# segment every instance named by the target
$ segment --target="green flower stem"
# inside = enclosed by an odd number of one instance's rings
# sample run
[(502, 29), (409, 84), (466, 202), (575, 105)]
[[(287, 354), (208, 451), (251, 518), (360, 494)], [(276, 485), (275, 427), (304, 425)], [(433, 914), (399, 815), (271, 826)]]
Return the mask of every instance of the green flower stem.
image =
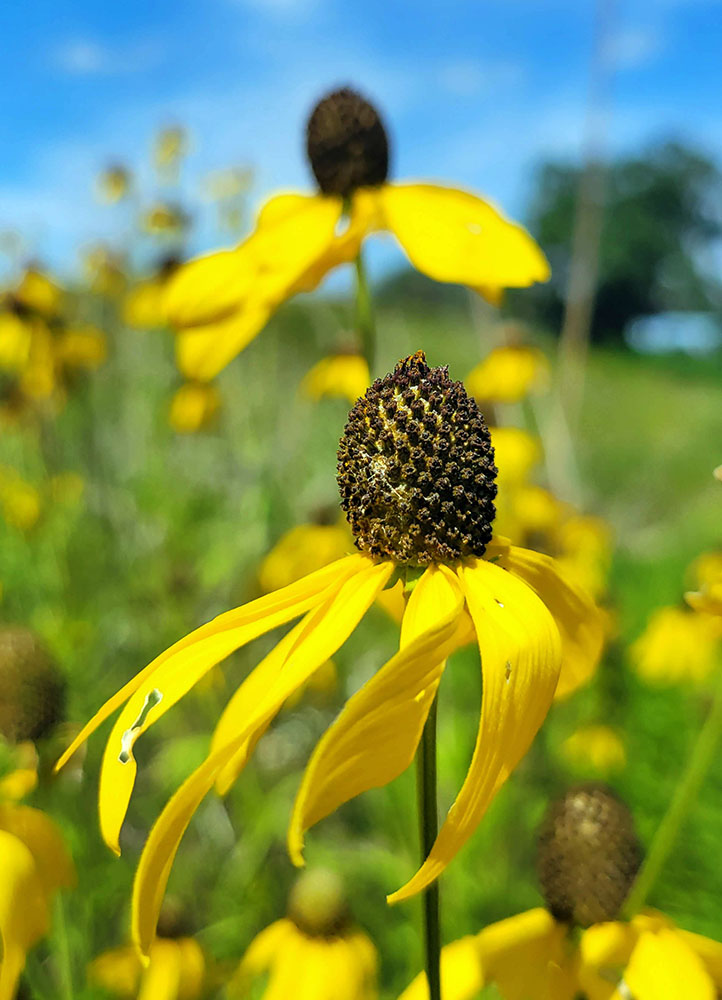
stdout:
[(66, 917), (62, 893), (59, 892), (56, 897), (54, 909), (54, 939), (57, 949), (57, 964), (60, 981), (60, 996), (65, 1000), (72, 1000), (75, 995), (74, 989), (71, 954), (68, 936)]
[(702, 783), (710, 768), (722, 735), (722, 668), (717, 673), (716, 683), (711, 706), (694, 748), (685, 773), (677, 786), (669, 807), (657, 831), (647, 856), (622, 912), (626, 918), (631, 918), (642, 908), (674, 845), (681, 826), (694, 803)]
[(360, 337), (362, 352), (367, 362), (370, 374), (373, 376), (375, 361), (376, 333), (374, 314), (372, 301), (361, 250), (360, 249), (355, 261), (356, 285), (356, 325)]
[[(426, 861), (438, 833), (436, 755), (436, 731), (437, 701), (435, 697), (426, 721), (417, 753), (417, 786), (420, 829), (421, 861)], [(430, 1000), (441, 1000), (440, 959), (440, 923), (439, 888), (437, 880), (423, 892), (423, 914), (425, 957), (425, 964)]]

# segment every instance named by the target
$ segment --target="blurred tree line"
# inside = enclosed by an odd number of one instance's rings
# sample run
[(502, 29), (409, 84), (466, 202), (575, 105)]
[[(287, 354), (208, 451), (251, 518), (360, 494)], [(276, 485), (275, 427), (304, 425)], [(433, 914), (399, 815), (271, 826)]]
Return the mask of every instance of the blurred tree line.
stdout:
[[(625, 329), (634, 318), (671, 311), (711, 312), (722, 315), (722, 284), (713, 267), (714, 258), (722, 232), (722, 174), (716, 164), (700, 152), (676, 142), (666, 142), (640, 155), (618, 159), (605, 167), (603, 209), (597, 290), (592, 317), (591, 337), (597, 342), (623, 342)], [(561, 327), (570, 262), (573, 229), (581, 167), (546, 162), (539, 167), (533, 186), (535, 194), (528, 225), (553, 264), (550, 283), (507, 295), (512, 314), (556, 331)], [(458, 290), (420, 282), (418, 274), (402, 272), (389, 278), (381, 290), (381, 298), (387, 302), (409, 297), (428, 302), (429, 295), (448, 304), (459, 297)]]

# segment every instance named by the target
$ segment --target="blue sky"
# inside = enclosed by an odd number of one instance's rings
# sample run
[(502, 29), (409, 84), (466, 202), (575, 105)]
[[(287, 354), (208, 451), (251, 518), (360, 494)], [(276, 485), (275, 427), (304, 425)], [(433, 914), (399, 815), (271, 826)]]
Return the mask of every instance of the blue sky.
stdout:
[[(148, 150), (156, 127), (181, 121), (193, 135), (193, 151), (185, 167), (184, 186), (193, 193), (210, 170), (237, 164), (255, 167), (254, 203), (278, 187), (311, 187), (302, 153), (303, 121), (315, 99), (335, 84), (351, 83), (373, 98), (383, 110), (392, 135), (394, 176), (448, 180), (482, 191), (517, 216), (525, 214), (534, 164), (544, 157), (578, 159), (584, 127), (596, 5), (579, 0), (419, 0), (412, 3), (376, 0), (165, 0), (110, 3), (97, 0), (7, 0), (0, 18), (4, 47), (0, 93), (0, 229), (16, 228), (24, 232), (29, 250), (63, 273), (74, 268), (76, 247), (113, 232), (118, 215), (93, 201), (93, 179), (105, 162), (121, 160), (137, 171), (148, 194), (154, 190)], [(611, 0), (605, 57), (609, 96), (604, 138), (611, 153), (667, 136), (686, 137), (717, 157), (722, 144), (722, 106), (719, 101), (722, 4), (717, 0)], [(205, 249), (216, 237), (202, 225), (195, 249)]]

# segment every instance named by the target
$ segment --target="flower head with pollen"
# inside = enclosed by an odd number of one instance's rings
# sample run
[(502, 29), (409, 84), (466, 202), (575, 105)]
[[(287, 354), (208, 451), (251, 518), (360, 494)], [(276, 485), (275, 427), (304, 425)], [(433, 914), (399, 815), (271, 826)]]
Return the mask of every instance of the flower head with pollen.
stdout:
[(254, 230), (239, 246), (200, 257), (181, 267), (168, 286), (164, 304), (169, 322), (177, 331), (177, 360), (185, 377), (206, 380), (214, 378), (263, 328), (277, 307), (296, 293), (314, 289), (332, 269), (357, 259), (364, 239), (376, 231), (392, 232), (415, 268), (436, 281), (466, 285), (497, 303), (505, 288), (525, 287), (549, 279), (548, 263), (532, 238), (485, 200), (457, 188), (425, 183), (397, 183), (389, 180), (389, 138), (379, 112), (365, 97), (347, 87), (328, 93), (313, 109), (306, 128), (306, 151), (319, 192), (310, 195), (284, 193), (271, 198), (260, 211)]
[[(475, 1000), (485, 985), (494, 983), (504, 1000), (626, 1000), (712, 1000), (722, 984), (722, 944), (679, 929), (660, 913), (644, 912), (623, 923), (619, 915), (641, 862), (641, 849), (628, 808), (609, 789), (596, 783), (576, 786), (551, 805), (541, 826), (538, 847), (538, 871), (546, 908), (537, 908), (501, 921), (441, 949), (442, 993), (445, 1000)], [(422, 974), (405, 990), (399, 1000), (429, 1000), (426, 979)]]
[(161, 654), (106, 703), (81, 732), (60, 763), (115, 710), (124, 706), (107, 742), (100, 780), (100, 818), (104, 839), (116, 853), (137, 770), (133, 752), (134, 742), (218, 663), (235, 650), (276, 627), (300, 619), (242, 683), (218, 720), (208, 757), (173, 796), (152, 829), (140, 861), (134, 890), (133, 925), (136, 942), (147, 953), (173, 858), (193, 813), (213, 786), (224, 793), (238, 777), (260, 737), (290, 697), (338, 651), (388, 584), (406, 577), (408, 598), (401, 623), (400, 649), (349, 701), (316, 747), (304, 775), (291, 816), (287, 845), (293, 862), (303, 864), (304, 832), (356, 795), (394, 780), (412, 761), (450, 654), (474, 640), (479, 646), (483, 690), (475, 752), (460, 791), (423, 866), (389, 901), (404, 900), (434, 882), (475, 830), (496, 793), (527, 750), (554, 697), (561, 670), (566, 691), (596, 663), (602, 643), (602, 620), (590, 600), (560, 575), (551, 559), (492, 537), (495, 467), (488, 432), (477, 406), (443, 368), (430, 369), (421, 353), (402, 361), (392, 374), (375, 382), (353, 408), (339, 448), (339, 481), (343, 505), (359, 550), (198, 628)]

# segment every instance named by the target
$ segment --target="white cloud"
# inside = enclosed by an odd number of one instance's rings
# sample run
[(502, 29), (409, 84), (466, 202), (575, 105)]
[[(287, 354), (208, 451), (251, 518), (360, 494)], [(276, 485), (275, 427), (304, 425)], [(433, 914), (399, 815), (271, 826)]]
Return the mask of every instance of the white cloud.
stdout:
[(55, 68), (66, 74), (78, 76), (90, 76), (128, 74), (145, 72), (153, 68), (163, 59), (163, 47), (158, 41), (146, 40), (119, 47), (110, 47), (91, 38), (79, 38), (65, 40), (56, 47), (51, 54), (51, 61)]

